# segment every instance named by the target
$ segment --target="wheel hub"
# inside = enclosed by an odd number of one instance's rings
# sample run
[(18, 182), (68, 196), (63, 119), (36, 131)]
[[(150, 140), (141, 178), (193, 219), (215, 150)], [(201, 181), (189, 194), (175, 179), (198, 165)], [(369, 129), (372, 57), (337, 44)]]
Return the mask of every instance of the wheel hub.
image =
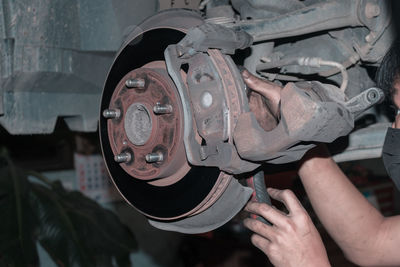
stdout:
[(182, 136), (183, 129), (182, 120), (182, 108), (175, 86), (169, 77), (163, 62), (158, 61), (147, 64), (126, 74), (119, 82), (110, 101), (109, 110), (117, 111), (120, 115), (108, 120), (107, 127), (110, 144), (114, 155), (128, 155), (125, 161), (119, 162), (122, 168), (131, 176), (141, 180), (151, 181), (153, 185), (164, 186), (176, 182), (190, 170), (185, 157)]

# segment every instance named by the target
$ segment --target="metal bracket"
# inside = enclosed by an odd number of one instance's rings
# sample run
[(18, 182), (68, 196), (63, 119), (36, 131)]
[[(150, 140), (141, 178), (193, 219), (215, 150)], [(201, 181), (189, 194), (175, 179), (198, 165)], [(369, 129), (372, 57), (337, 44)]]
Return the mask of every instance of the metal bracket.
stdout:
[(179, 57), (189, 57), (198, 52), (206, 52), (210, 49), (218, 49), (225, 54), (234, 54), (236, 49), (243, 49), (252, 45), (253, 39), (248, 33), (242, 30), (236, 30), (219, 25), (210, 23), (205, 23), (190, 29), (186, 35), (177, 45), (177, 49)]
[[(184, 141), (186, 153), (189, 162), (194, 165), (201, 166), (229, 166), (231, 159), (231, 155), (236, 148), (232, 145), (224, 142), (228, 137), (226, 130), (226, 118), (223, 117), (229, 111), (226, 107), (226, 100), (221, 92), (222, 88), (220, 82), (220, 77), (211, 69), (212, 65), (207, 55), (203, 54), (187, 58), (179, 57), (176, 45), (169, 45), (165, 51), (165, 57), (167, 69), (174, 82), (177, 87), (183, 105), (184, 123)], [(207, 84), (209, 86), (196, 87), (195, 82), (199, 84), (202, 78), (196, 71), (192, 71), (193, 77), (187, 77), (187, 87), (181, 76), (181, 66), (187, 63), (191, 69), (195, 68), (199, 71), (206, 70), (210, 72), (205, 76), (212, 75), (204, 79), (210, 79)], [(214, 103), (207, 108), (211, 109), (200, 115), (199, 105), (202, 105), (200, 98), (205, 92), (209, 93), (212, 98), (218, 96)], [(196, 139), (196, 134), (194, 129), (197, 129), (201, 137), (205, 140), (207, 144), (202, 146)], [(217, 116), (219, 120), (215, 126), (210, 131), (205, 124), (216, 123), (215, 116)], [(193, 106), (197, 112), (193, 115), (192, 108)], [(192, 101), (195, 96), (197, 101)]]
[(352, 113), (356, 119), (362, 113), (374, 105), (379, 103), (383, 101), (384, 97), (384, 94), (382, 90), (378, 88), (373, 87), (363, 91), (363, 92), (356, 96), (351, 99), (345, 103), (346, 108)]
[(331, 90), (334, 89), (316, 82), (311, 82), (308, 89), (299, 87), (292, 83), (290, 83), (284, 87), (281, 93), (281, 120), (277, 127), (267, 133), (261, 128), (252, 113), (245, 113), (241, 115), (234, 133), (235, 144), (241, 157), (247, 160), (258, 161), (266, 161), (270, 163), (285, 163), (294, 161), (300, 159), (308, 149), (314, 146), (313, 144), (300, 142), (331, 142), (340, 136), (344, 136), (352, 130), (354, 123), (354, 116), (360, 114), (383, 99), (383, 92), (377, 88), (370, 88), (350, 100), (346, 102), (338, 100), (344, 98), (343, 94), (338, 88), (336, 92)]

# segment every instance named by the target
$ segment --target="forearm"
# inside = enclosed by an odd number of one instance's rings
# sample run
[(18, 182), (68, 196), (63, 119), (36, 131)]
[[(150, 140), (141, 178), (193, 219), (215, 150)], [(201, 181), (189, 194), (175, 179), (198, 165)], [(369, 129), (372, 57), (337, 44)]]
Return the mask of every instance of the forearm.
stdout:
[(379, 241), (378, 234), (381, 225), (383, 221), (383, 217), (365, 198), (353, 185), (330, 157), (321, 157), (315, 155), (321, 155), (321, 147), (319, 151), (305, 159), (299, 170), (299, 174), (308, 195), (315, 211), (323, 224), (332, 237), (347, 255), (351, 259), (359, 263), (359, 259), (363, 260), (373, 256), (372, 252), (376, 247)]

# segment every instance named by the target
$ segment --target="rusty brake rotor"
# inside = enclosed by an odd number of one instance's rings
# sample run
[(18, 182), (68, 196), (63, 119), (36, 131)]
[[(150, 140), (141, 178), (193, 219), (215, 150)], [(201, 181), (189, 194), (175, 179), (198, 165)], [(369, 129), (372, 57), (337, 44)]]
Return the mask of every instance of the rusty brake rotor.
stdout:
[[(246, 108), (242, 83), (232, 81), (232, 70), (238, 77), (238, 72), (233, 63), (218, 51), (210, 51), (207, 56), (196, 63), (190, 64), (187, 69), (183, 67), (176, 71), (183, 82), (191, 88), (205, 84), (197, 92), (191, 91), (191, 99), (183, 98), (181, 89), (172, 78), (165, 61), (164, 52), (168, 46), (178, 43), (185, 35), (186, 30), (203, 22), (199, 14), (185, 10), (174, 10), (160, 13), (145, 21), (129, 35), (128, 40), (119, 52), (109, 73), (102, 96), (100, 124), (100, 134), (102, 149), (106, 164), (114, 183), (125, 200), (146, 216), (152, 220), (152, 224), (159, 228), (189, 233), (209, 231), (231, 219), (243, 206), (249, 198), (251, 190), (243, 188), (231, 175), (221, 171), (218, 156), (213, 150), (224, 155), (224, 162), (241, 162), (237, 154), (232, 152), (234, 148), (231, 133), (239, 114)], [(204, 163), (194, 164), (187, 158), (188, 146), (185, 136), (189, 132), (199, 149), (189, 153), (200, 153), (198, 157), (206, 156)], [(194, 123), (187, 126), (188, 109), (190, 118)], [(210, 87), (205, 83), (214, 83), (214, 87)], [(204, 68), (205, 64), (210, 65), (209, 69)]]

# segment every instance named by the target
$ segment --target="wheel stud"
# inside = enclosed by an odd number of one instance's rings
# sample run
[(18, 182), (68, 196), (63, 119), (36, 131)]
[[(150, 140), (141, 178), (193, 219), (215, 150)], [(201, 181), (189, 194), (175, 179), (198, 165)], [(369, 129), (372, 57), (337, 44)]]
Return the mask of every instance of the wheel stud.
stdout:
[(164, 160), (164, 156), (161, 152), (157, 152), (155, 153), (151, 153), (147, 154), (145, 158), (146, 160), (146, 162), (151, 163), (162, 162)]
[(131, 154), (127, 152), (125, 152), (114, 156), (114, 158), (115, 162), (119, 163), (123, 163), (127, 162), (131, 160)]
[(153, 108), (153, 112), (158, 115), (159, 114), (167, 114), (172, 113), (173, 109), (173, 107), (171, 105), (167, 104), (161, 105), (158, 101), (155, 106)]
[(119, 118), (121, 114), (120, 110), (118, 109), (107, 109), (103, 111), (103, 117), (108, 119)]
[(126, 87), (130, 88), (134, 88), (143, 89), (145, 86), (145, 80), (142, 78), (138, 78), (134, 79), (130, 79), (126, 80), (125, 84), (126, 86)]

